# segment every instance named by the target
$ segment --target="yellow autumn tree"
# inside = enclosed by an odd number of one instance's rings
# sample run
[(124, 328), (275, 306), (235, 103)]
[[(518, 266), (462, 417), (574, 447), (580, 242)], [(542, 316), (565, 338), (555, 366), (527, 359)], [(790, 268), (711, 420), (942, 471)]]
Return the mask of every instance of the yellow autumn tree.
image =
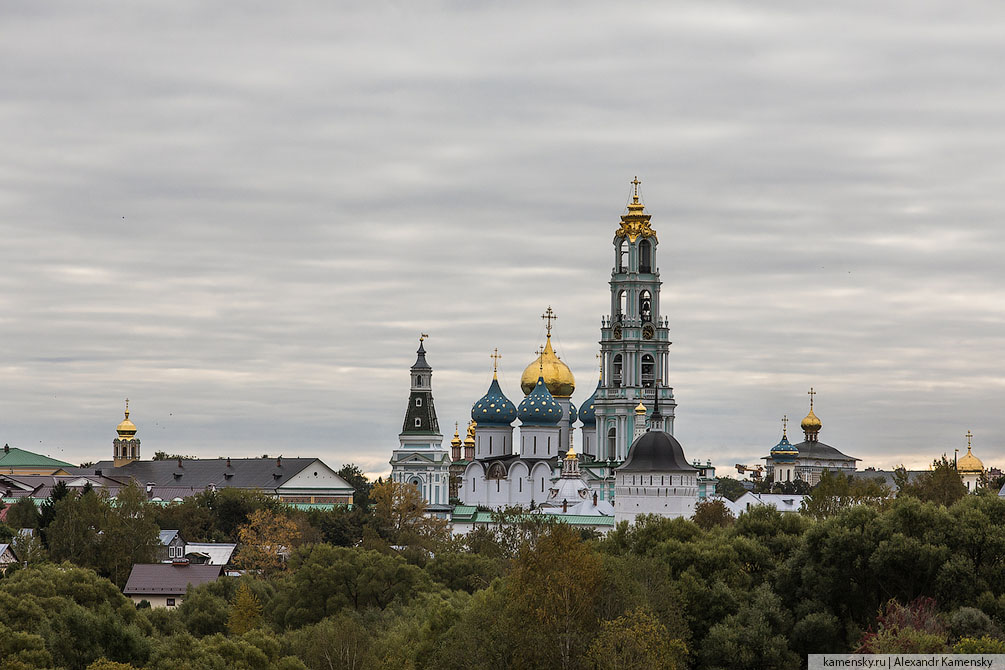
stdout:
[(419, 546), (435, 552), (438, 546), (449, 539), (446, 520), (426, 516), (426, 502), (418, 488), (413, 485), (389, 480), (373, 486), (371, 497), (375, 503), (374, 520), (378, 526), (378, 533), (392, 545)]
[(250, 515), (247, 522), (238, 528), (239, 549), (234, 564), (243, 569), (260, 572), (267, 575), (275, 573), (283, 568), (286, 560), (293, 548), (299, 545), (301, 540), (301, 533), (296, 522), (282, 514), (263, 509), (258, 509)]
[(262, 622), (262, 605), (246, 581), (242, 581), (231, 604), (227, 623), (228, 629), (232, 634), (241, 635), (260, 626)]

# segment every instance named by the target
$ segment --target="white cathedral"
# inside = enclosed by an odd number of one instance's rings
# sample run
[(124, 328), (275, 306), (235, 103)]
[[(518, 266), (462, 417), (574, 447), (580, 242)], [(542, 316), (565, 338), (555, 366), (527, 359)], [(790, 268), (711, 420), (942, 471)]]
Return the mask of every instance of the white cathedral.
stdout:
[[(576, 387), (572, 372), (554, 351), (551, 336), (555, 315), (550, 306), (543, 316), (548, 336), (537, 358), (528, 365), (521, 378), (522, 399), (516, 405), (504, 393), (498, 379), (497, 354), (492, 381), (485, 395), (473, 404), (467, 439), (463, 444), (455, 430), (451, 455), (443, 448), (432, 399), (431, 374), (421, 339), (416, 363), (411, 370), (411, 393), (398, 448), (391, 459), (393, 480), (415, 484), (423, 493), (433, 512), (448, 509), (448, 486), (452, 475), (457, 501), (466, 507), (496, 510), (515, 505), (544, 512), (633, 520), (640, 513), (690, 517), (699, 498), (699, 475), (704, 472), (687, 461), (682, 448), (672, 434), (676, 402), (669, 384), (669, 320), (660, 312), (660, 279), (657, 261), (658, 238), (639, 199), (637, 178), (632, 199), (614, 235), (614, 261), (611, 273), (611, 315), (602, 319), (600, 346), (601, 373), (598, 385), (577, 411), (571, 399)], [(581, 455), (574, 452), (573, 437), (577, 423), (581, 434)]]

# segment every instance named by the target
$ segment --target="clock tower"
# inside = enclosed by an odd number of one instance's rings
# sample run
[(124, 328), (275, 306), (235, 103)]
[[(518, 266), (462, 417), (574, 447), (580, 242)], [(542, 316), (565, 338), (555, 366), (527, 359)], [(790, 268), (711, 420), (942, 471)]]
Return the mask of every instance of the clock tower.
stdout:
[(644, 415), (637, 417), (635, 410), (639, 403), (652, 407), (657, 394), (664, 421), (664, 430), (672, 435), (675, 404), (672, 388), (665, 383), (669, 376), (669, 320), (660, 312), (660, 278), (657, 262), (658, 238), (640, 201), (638, 187), (641, 182), (636, 177), (633, 181), (633, 196), (613, 238), (614, 262), (610, 281), (611, 293), (611, 315), (603, 318), (601, 334), (602, 377), (595, 395), (595, 407), (597, 438), (595, 447), (597, 460), (624, 461), (636, 430), (636, 422), (645, 420)]

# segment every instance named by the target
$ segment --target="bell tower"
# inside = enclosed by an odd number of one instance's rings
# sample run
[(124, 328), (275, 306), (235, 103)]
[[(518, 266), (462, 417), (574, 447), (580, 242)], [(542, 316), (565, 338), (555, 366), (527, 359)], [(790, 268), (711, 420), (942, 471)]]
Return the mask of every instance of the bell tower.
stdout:
[(140, 440), (135, 437), (138, 428), (129, 418), (129, 399), (125, 400), (125, 419), (116, 426), (117, 437), (113, 441), (113, 467), (120, 467), (140, 458)]
[(657, 402), (663, 411), (664, 430), (672, 435), (675, 404), (672, 388), (666, 384), (669, 374), (669, 334), (668, 319), (662, 315), (659, 301), (661, 284), (657, 259), (658, 239), (639, 196), (639, 179), (632, 180), (632, 198), (613, 238), (614, 264), (611, 275), (611, 315), (602, 319), (601, 341), (602, 375), (595, 397), (596, 428), (597, 432), (596, 451), (598, 460), (624, 461), (637, 429), (636, 422), (644, 421), (644, 416), (638, 417), (635, 411), (637, 405)]

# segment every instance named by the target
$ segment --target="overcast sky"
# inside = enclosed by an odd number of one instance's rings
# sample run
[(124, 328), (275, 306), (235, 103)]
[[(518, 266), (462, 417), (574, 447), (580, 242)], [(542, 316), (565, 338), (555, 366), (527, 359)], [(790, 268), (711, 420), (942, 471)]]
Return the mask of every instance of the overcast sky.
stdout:
[(814, 386), (822, 440), (874, 467), (919, 466), (965, 445), (968, 428), (985, 465), (1005, 465), (1005, 216), (1005, 7), (999, 2), (686, 3), (428, 2), (8, 2), (0, 5), (0, 441), (74, 462), (108, 458), (126, 396), (147, 458), (158, 450), (206, 457), (260, 455), (319, 456), (335, 467), (353, 461), (372, 473), (384, 473), (402, 423), (418, 334), (425, 331), (437, 410), (446, 439), (489, 385), (492, 348), (500, 348), (502, 390), (518, 402), (520, 374), (543, 339), (542, 310), (554, 307), (556, 349), (577, 375), (577, 406), (595, 387), (600, 318), (608, 312), (612, 238), (636, 174), (658, 238), (663, 312), (671, 318), (671, 382), (679, 405), (675, 433), (689, 456), (726, 466), (757, 461), (780, 437), (783, 413), (798, 423)]

